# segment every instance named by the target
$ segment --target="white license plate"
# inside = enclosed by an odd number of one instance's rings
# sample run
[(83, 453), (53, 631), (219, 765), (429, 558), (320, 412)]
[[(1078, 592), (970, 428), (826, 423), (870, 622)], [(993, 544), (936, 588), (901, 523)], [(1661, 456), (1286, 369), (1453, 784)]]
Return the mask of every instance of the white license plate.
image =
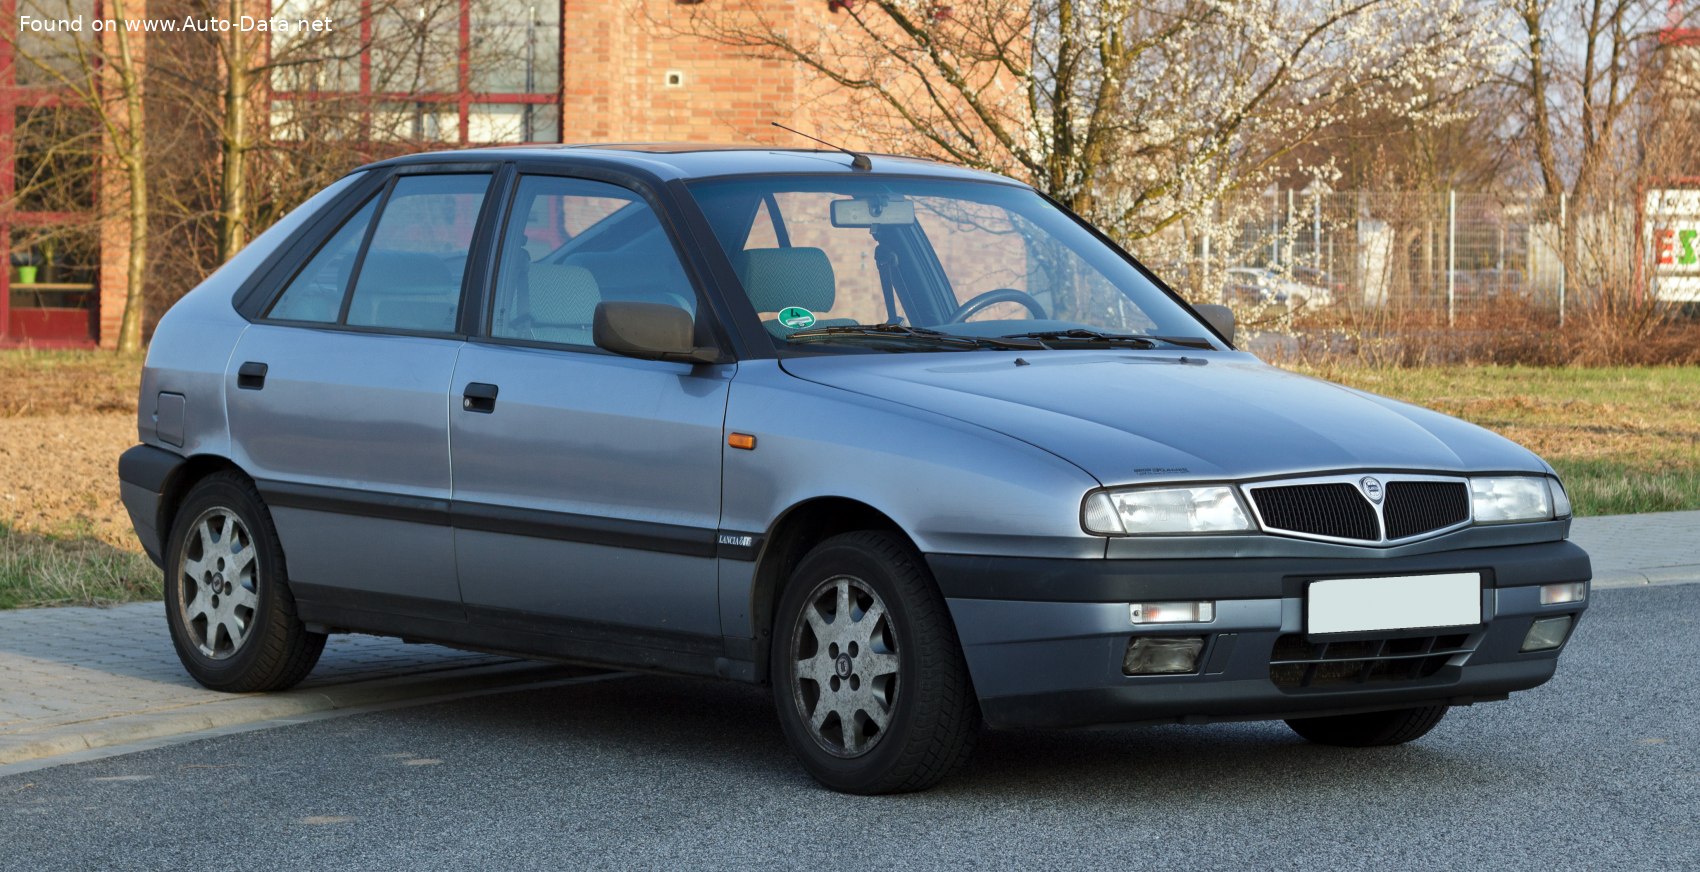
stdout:
[(1319, 580), (1309, 584), (1307, 603), (1307, 633), (1326, 634), (1468, 626), (1482, 623), (1481, 575), (1473, 572), (1413, 576)]

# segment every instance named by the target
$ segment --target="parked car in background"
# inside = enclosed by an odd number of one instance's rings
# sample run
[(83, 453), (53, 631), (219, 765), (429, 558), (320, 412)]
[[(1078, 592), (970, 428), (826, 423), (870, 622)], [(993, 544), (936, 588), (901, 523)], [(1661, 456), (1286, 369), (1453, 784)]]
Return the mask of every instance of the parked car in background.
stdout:
[(1454, 277), (1454, 294), (1461, 299), (1483, 301), (1515, 298), (1519, 299), (1526, 298), (1529, 293), (1522, 271), (1514, 269), (1494, 269), (1457, 270)]
[(1294, 265), (1290, 271), (1291, 277), (1300, 283), (1328, 291), (1329, 302), (1346, 299), (1348, 290), (1347, 283), (1328, 272), (1318, 267), (1302, 265)]
[(1225, 298), (1249, 303), (1284, 304), (1294, 308), (1332, 305), (1333, 293), (1327, 288), (1303, 283), (1270, 268), (1237, 267), (1228, 269), (1225, 286)]
[(1309, 741), (1353, 747), (1405, 743), (1428, 733), (1452, 707), (1494, 700), (1547, 681), (1588, 600), (1589, 558), (1567, 538), (1571, 507), (1551, 466), (1496, 434), (1440, 414), (1276, 369), (1233, 347), (1233, 317), (1223, 306), (1190, 307), (1099, 232), (1026, 186), (1000, 176), (901, 158), (799, 150), (608, 146), (493, 149), (409, 156), (362, 167), (292, 212), (162, 316), (141, 379), (138, 444), (119, 459), (121, 494), (144, 550), (164, 569), (167, 628), (185, 669), (207, 687), (236, 692), (287, 689), (311, 671), (330, 633), (362, 632), (542, 658), (715, 677), (770, 686), (782, 732), (808, 772), (834, 790), (878, 794), (932, 786), (966, 759), (983, 723), (1002, 729), (1281, 718)]

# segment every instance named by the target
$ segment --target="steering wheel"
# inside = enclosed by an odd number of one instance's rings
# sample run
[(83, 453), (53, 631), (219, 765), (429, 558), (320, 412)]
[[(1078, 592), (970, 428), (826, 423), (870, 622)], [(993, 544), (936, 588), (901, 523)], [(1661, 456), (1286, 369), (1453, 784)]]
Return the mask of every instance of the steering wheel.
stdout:
[(1035, 319), (1043, 320), (1049, 317), (1042, 307), (1030, 294), (1011, 288), (999, 288), (975, 296), (961, 305), (946, 323), (961, 323), (984, 309), (1001, 302), (1013, 302), (1021, 304), (1030, 311)]

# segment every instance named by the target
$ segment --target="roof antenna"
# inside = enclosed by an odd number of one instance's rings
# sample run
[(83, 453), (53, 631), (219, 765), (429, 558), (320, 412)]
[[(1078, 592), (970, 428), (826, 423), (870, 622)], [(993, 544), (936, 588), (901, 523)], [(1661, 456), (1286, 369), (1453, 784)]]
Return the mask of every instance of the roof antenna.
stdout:
[(872, 164), (867, 156), (794, 129), (774, 121), (771, 125), (811, 140), (849, 155), (852, 157), (851, 167), (855, 170), (867, 171), (872, 169)]

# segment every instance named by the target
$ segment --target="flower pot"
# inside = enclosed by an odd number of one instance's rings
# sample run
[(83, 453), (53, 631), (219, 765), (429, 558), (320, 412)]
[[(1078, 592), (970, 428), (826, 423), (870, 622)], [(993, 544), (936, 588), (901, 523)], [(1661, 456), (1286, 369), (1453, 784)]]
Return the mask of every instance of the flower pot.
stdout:
[(14, 268), (14, 280), (16, 284), (32, 284), (36, 283), (38, 267), (34, 265), (22, 265)]

